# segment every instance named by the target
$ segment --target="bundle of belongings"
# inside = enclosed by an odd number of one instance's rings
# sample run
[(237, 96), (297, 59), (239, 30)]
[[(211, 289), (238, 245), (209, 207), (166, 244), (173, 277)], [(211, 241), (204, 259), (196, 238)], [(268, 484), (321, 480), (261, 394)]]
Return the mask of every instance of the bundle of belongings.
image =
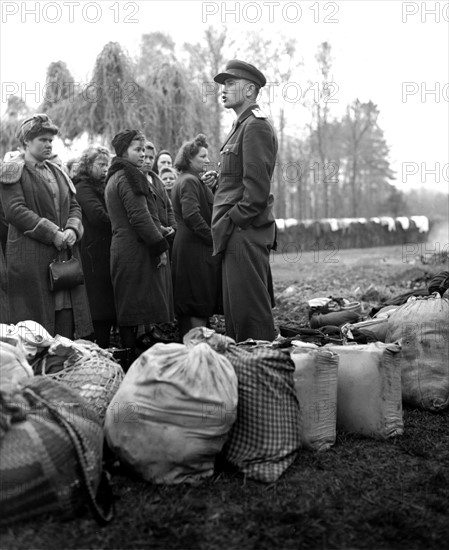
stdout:
[(103, 471), (104, 416), (108, 405), (124, 376), (122, 369), (107, 352), (90, 342), (69, 340), (58, 336), (54, 338), (40, 325), (32, 321), (25, 321), (15, 325), (0, 325), (0, 485), (0, 523), (5, 525), (45, 513), (58, 514), (65, 518), (77, 516), (87, 505), (99, 523), (107, 523), (113, 518), (112, 497), (107, 479)]
[(125, 465), (144, 479), (157, 483), (197, 483), (213, 475), (215, 462), (228, 464), (251, 478), (267, 482), (275, 481), (294, 462), (300, 445), (299, 434), (299, 409), (294, 387), (293, 375), (294, 365), (287, 355), (280, 351), (258, 346), (238, 347), (233, 340), (217, 334), (209, 329), (199, 328), (191, 331), (184, 337), (183, 344), (157, 344), (141, 355), (126, 374), (123, 384), (109, 406), (106, 417), (106, 436), (110, 446)]
[(363, 334), (369, 342), (399, 343), (401, 347), (399, 358), (401, 370), (401, 381), (402, 399), (404, 403), (432, 411), (438, 411), (447, 408), (449, 403), (449, 271), (444, 271), (432, 277), (427, 289), (417, 289), (398, 296), (371, 311), (372, 317), (358, 323), (349, 323), (341, 327), (342, 336), (349, 342), (354, 341), (354, 334)]

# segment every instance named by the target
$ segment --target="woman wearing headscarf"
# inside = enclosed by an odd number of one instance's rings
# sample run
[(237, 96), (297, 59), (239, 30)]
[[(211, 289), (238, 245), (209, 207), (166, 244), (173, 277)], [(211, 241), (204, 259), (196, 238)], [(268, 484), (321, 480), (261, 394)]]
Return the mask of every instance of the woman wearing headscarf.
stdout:
[(110, 272), (110, 249), (112, 237), (111, 223), (106, 208), (104, 195), (105, 187), (105, 180), (108, 170), (110, 155), (108, 149), (97, 146), (89, 148), (82, 153), (78, 163), (76, 175), (73, 180), (77, 190), (77, 199), (82, 209), (82, 217), (84, 233), (81, 243), (81, 254), (85, 279), (85, 283), (88, 295), (96, 342), (101, 348), (109, 348), (110, 333), (116, 317), (113, 291)]
[(125, 129), (113, 137), (112, 144), (117, 155), (112, 161), (106, 180), (105, 200), (112, 226), (111, 263), (111, 274), (114, 291), (117, 319), (120, 330), (122, 345), (135, 351), (138, 326), (173, 321), (173, 302), (170, 265), (167, 259), (168, 242), (163, 236), (156, 203), (148, 185), (147, 177), (141, 172), (145, 155), (145, 137), (140, 131)]
[(158, 176), (163, 167), (173, 167), (173, 158), (171, 154), (168, 150), (162, 149), (156, 156), (154, 163), (153, 170)]
[(213, 193), (201, 178), (206, 167), (209, 162), (207, 150), (208, 146), (204, 134), (199, 134), (194, 140), (184, 143), (176, 156), (175, 167), (180, 173), (172, 191), (172, 201), (178, 228), (174, 243), (172, 264), (175, 308), (181, 336), (194, 327), (207, 325), (209, 317), (220, 311), (221, 296), (220, 269), (219, 257), (212, 257), (213, 246), (210, 226), (212, 213)]
[(72, 339), (88, 336), (93, 331), (85, 285), (79, 285), (67, 290), (49, 291), (49, 265), (58, 254), (70, 248), (74, 257), (80, 260), (78, 244), (83, 234), (81, 209), (75, 198), (75, 188), (69, 177), (55, 164), (48, 161), (52, 154), (52, 142), (58, 130), (46, 114), (37, 114), (26, 119), (19, 127), (17, 136), (24, 148), (23, 155), (3, 164), (0, 173), (0, 195), (6, 221), (9, 225), (6, 249), (7, 280), (11, 324), (26, 320), (32, 320), (40, 324), (52, 335), (58, 334)]

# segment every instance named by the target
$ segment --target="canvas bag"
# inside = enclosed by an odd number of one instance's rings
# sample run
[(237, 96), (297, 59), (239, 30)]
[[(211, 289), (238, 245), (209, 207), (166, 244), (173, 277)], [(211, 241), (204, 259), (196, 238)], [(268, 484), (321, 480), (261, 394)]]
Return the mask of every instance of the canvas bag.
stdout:
[(403, 434), (402, 402), (401, 397), (400, 346), (396, 344), (386, 344), (378, 342), (362, 345), (330, 346), (324, 347), (338, 354), (339, 358), (337, 394), (337, 428), (344, 431), (381, 439)]
[(25, 380), (34, 376), (31, 366), (28, 363), (26, 359), (22, 348), (20, 344), (14, 345), (0, 340), (0, 390), (5, 391), (9, 389), (13, 389), (20, 381)]
[(232, 366), (226, 358), (218, 354), (208, 344), (188, 345), (172, 343), (155, 345), (142, 354), (132, 365), (126, 374), (121, 386), (110, 403), (106, 414), (105, 429), (108, 444), (122, 462), (145, 480), (161, 484), (194, 483), (213, 475), (215, 458), (222, 448), (237, 414), (237, 378)]
[(291, 357), (295, 365), (294, 380), (296, 393), (298, 398), (300, 409), (299, 424), (301, 445), (307, 449), (319, 451), (327, 450), (335, 443), (336, 437), (337, 402), (337, 383), (339, 356), (331, 351), (322, 349), (308, 349), (304, 347), (293, 349)]
[(400, 341), (402, 349), (400, 357), (400, 361), (402, 380), (402, 397), (404, 402), (427, 410), (438, 411), (446, 408), (449, 404), (449, 300), (441, 297), (437, 292), (429, 297), (412, 298), (405, 304), (397, 309), (389, 316), (388, 323), (387, 342)]

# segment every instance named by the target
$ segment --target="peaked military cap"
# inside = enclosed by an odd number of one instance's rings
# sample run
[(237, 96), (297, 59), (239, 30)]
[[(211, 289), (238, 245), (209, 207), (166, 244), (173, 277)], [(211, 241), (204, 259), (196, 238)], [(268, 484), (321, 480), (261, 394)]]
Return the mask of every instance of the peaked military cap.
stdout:
[(253, 65), (237, 59), (228, 61), (226, 65), (224, 72), (218, 74), (214, 77), (214, 81), (220, 84), (224, 84), (225, 80), (229, 78), (243, 78), (255, 83), (260, 87), (266, 86), (266, 79), (264, 74)]

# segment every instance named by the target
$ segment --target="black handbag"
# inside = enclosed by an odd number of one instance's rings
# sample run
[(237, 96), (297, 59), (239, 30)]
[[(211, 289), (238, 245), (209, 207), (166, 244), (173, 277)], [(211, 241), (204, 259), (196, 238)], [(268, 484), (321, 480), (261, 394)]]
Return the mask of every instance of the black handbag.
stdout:
[(79, 285), (84, 284), (84, 276), (81, 264), (72, 254), (71, 248), (67, 248), (69, 258), (63, 261), (61, 253), (49, 264), (49, 287), (51, 291), (67, 290)]

